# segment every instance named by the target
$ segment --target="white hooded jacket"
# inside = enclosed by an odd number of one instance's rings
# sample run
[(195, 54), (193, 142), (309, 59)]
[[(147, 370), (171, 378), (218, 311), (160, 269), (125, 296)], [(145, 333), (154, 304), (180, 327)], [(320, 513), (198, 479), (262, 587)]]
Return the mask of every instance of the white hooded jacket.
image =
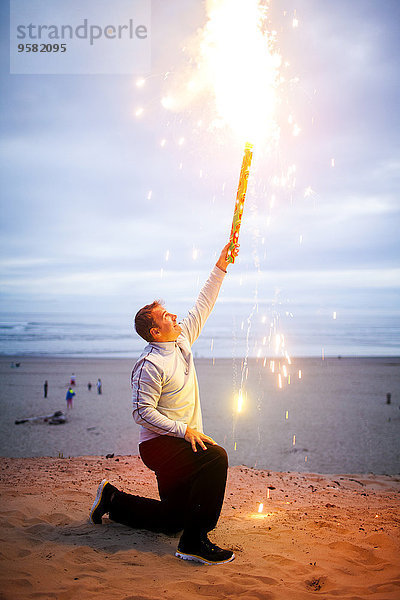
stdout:
[(133, 408), (133, 418), (141, 427), (139, 443), (161, 435), (167, 435), (184, 438), (187, 426), (203, 433), (202, 419), (198, 385), (191, 347), (199, 335), (215, 304), (225, 273), (219, 267), (215, 266), (201, 291), (194, 307), (190, 310), (188, 315), (180, 324), (182, 331), (177, 340), (170, 342), (150, 342), (146, 347), (134, 366), (131, 377)]

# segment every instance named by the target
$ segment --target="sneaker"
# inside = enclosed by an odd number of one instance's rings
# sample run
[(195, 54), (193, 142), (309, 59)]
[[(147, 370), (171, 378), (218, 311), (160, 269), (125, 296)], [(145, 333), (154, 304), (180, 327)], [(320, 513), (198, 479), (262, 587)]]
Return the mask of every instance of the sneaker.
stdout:
[(95, 524), (102, 524), (102, 516), (109, 511), (111, 497), (113, 493), (117, 488), (113, 487), (105, 478), (99, 485), (97, 490), (96, 497), (92, 506), (89, 517), (91, 522)]
[(235, 556), (233, 552), (229, 550), (223, 549), (214, 544), (205, 536), (195, 543), (189, 543), (180, 541), (175, 556), (184, 560), (193, 561), (209, 565), (218, 565), (227, 563), (234, 560)]

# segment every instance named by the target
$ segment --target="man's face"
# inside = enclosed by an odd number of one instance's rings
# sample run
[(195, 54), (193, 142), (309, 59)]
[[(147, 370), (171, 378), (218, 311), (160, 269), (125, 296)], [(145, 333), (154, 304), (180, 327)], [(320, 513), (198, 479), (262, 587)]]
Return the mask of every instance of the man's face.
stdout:
[(162, 306), (157, 306), (152, 311), (153, 318), (157, 325), (157, 327), (151, 329), (154, 341), (159, 342), (164, 342), (175, 341), (182, 331), (180, 325), (176, 322), (177, 316), (174, 314), (170, 313)]

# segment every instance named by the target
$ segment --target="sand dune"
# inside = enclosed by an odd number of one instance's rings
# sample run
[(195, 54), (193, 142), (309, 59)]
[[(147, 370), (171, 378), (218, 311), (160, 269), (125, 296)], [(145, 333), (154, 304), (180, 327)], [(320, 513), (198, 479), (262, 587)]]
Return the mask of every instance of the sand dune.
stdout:
[[(136, 456), (121, 456), (110, 459), (92, 456), (66, 459), (47, 458), (1, 459), (1, 598), (5, 600), (42, 599), (112, 598), (128, 600), (212, 598), (269, 599), (304, 599), (313, 597), (394, 600), (400, 598), (399, 506), (400, 478), (387, 476), (327, 475), (267, 472), (238, 466), (230, 468), (225, 504), (219, 524), (211, 537), (218, 543), (234, 549), (237, 560), (224, 566), (207, 567), (178, 560), (174, 555), (178, 538), (126, 528), (105, 518), (101, 527), (88, 523), (88, 513), (99, 481), (105, 476), (122, 489), (139, 494), (158, 497), (154, 477)], [(258, 513), (259, 501), (264, 503), (263, 513)]]

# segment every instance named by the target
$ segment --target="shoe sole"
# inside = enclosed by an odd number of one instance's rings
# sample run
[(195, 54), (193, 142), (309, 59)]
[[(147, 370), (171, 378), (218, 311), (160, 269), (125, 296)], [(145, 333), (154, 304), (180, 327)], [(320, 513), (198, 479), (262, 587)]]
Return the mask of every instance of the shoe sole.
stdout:
[(234, 554), (228, 559), (221, 561), (211, 561), (197, 555), (192, 554), (188, 554), (177, 551), (176, 550), (175, 556), (179, 558), (184, 560), (196, 562), (208, 565), (220, 565), (228, 563), (234, 560), (235, 559), (235, 555)]
[(89, 518), (91, 523), (96, 524), (101, 524), (101, 519), (100, 517), (100, 522), (96, 521), (93, 519), (93, 515), (98, 507), (101, 501), (105, 485), (109, 482), (105, 479), (104, 478), (98, 487), (95, 500), (90, 511)]

